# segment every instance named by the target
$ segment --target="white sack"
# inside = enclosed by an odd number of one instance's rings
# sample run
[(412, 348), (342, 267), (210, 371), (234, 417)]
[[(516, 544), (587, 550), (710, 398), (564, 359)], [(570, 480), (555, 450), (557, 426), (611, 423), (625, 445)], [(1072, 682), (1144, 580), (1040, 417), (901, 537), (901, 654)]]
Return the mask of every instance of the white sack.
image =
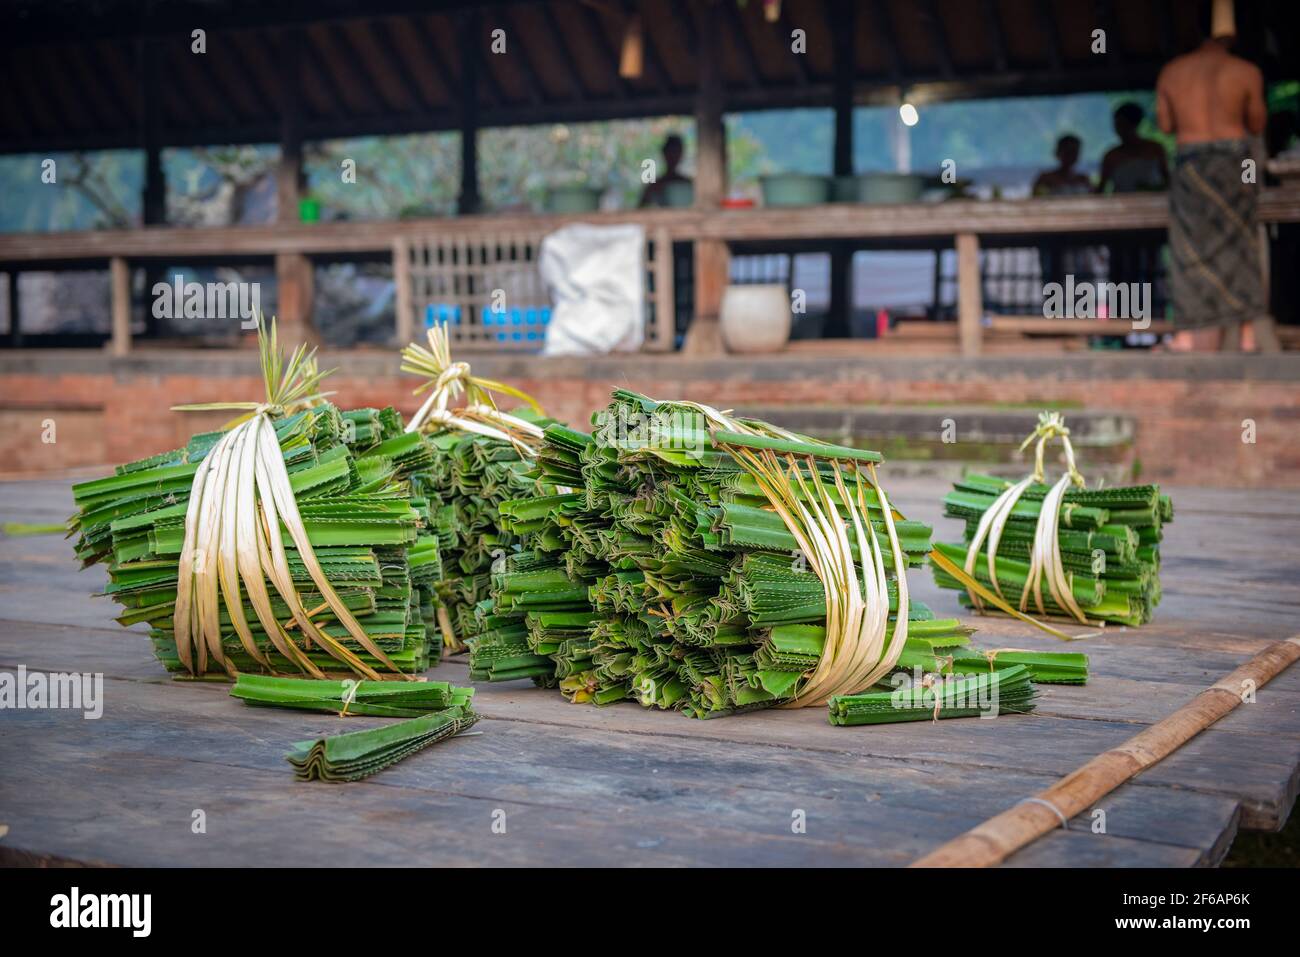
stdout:
[(605, 226), (580, 223), (566, 226), (546, 236), (539, 247), (538, 268), (554, 304), (542, 353), (546, 355), (595, 355), (618, 351), (638, 351), (643, 343), (645, 322), (645, 239), (643, 227), (634, 224)]

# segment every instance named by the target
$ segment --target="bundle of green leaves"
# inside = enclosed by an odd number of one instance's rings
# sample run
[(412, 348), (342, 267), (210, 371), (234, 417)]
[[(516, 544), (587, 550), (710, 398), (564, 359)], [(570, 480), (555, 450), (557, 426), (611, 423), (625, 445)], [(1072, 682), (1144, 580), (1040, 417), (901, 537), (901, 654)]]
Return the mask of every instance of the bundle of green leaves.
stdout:
[[(609, 406), (595, 417), (592, 435), (559, 425), (547, 426), (533, 473), (540, 482), (573, 491), (506, 502), (499, 507), (503, 528), (523, 543), (491, 578), (491, 599), (477, 605), (482, 630), (471, 643), (471, 675), (484, 681), (531, 677), (538, 685), (557, 685), (570, 700), (603, 704), (626, 699), (703, 718), (791, 703), (833, 662), (826, 661), (827, 589), (764, 487), (768, 480), (746, 469), (726, 444), (745, 442), (788, 458), (787, 494), (811, 512), (831, 504), (846, 515), (851, 486), (824, 456), (872, 461), (874, 454), (828, 446), (745, 419), (736, 423), (754, 433), (736, 437), (691, 403), (663, 403), (620, 389)], [(850, 530), (843, 554), (882, 570), (876, 614), (889, 604), (878, 659), (889, 653), (947, 658), (969, 644), (970, 630), (955, 619), (937, 619), (921, 601), (906, 602), (907, 640), (895, 648), (899, 603), (897, 570), (921, 564), (930, 550), (930, 527), (885, 515), (876, 486), (855, 488), (871, 529)], [(866, 686), (884, 680), (893, 667), (887, 661)], [(865, 570), (857, 598), (868, 598)]]
[[(1091, 489), (1074, 488), (1065, 492), (1058, 512), (1057, 543), (1074, 602), (1089, 620), (1136, 626), (1150, 622), (1161, 598), (1160, 549), (1164, 526), (1173, 520), (1173, 503), (1155, 484)], [(989, 536), (983, 539), (972, 570), (976, 580), (990, 589), (995, 583), (1000, 594), (1012, 604), (1037, 616), (1040, 594), (1045, 617), (1075, 620), (1071, 613), (1056, 602), (1046, 582), (1026, 595), (1036, 530), (1049, 485), (1030, 483), (1007, 516), (996, 546), (993, 578), (989, 572)], [(963, 544), (938, 544), (938, 551), (957, 565), (963, 565), (988, 510), (1013, 483), (993, 476), (973, 474), (961, 478), (944, 500), (945, 515), (965, 521)], [(942, 587), (961, 591), (961, 602), (968, 607), (975, 605), (963, 585), (947, 571), (935, 565), (935, 582)]]
[[(402, 476), (431, 457), (418, 436), (405, 439), (400, 415), (390, 408), (343, 411), (324, 401), (268, 419), (305, 540), (299, 541), (286, 525), (285, 501), (279, 497), (274, 542), (265, 502), (254, 502), (251, 487), (239, 487), (236, 462), (218, 477), (226, 483), (205, 493), (228, 523), (209, 554), (190, 543), (186, 575), (216, 572), (211, 605), (194, 600), (220, 633), (187, 664), (178, 646), (175, 619), (188, 526), (199, 521), (190, 506), (195, 477), (226, 431), (196, 434), (185, 447), (117, 467), (113, 475), (74, 485), (76, 551), (84, 565), (106, 564), (109, 583), (104, 593), (122, 606), (121, 625), (148, 624), (157, 657), (175, 676), (223, 679), (238, 672), (385, 675), (422, 672), (440, 657), (440, 639), (432, 624), (433, 582), (442, 578), (436, 540), (427, 531), (427, 508)], [(281, 557), (288, 577), (276, 579), (275, 556)]]

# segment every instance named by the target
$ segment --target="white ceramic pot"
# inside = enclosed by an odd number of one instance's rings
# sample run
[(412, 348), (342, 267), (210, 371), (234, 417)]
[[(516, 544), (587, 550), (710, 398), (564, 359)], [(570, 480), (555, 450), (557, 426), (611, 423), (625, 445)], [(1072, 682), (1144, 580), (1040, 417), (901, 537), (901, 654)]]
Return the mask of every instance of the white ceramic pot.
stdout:
[(721, 305), (720, 328), (724, 343), (730, 352), (743, 353), (760, 353), (781, 351), (789, 341), (792, 322), (791, 305), (785, 284), (753, 284), (749, 285), (729, 285), (724, 291)]

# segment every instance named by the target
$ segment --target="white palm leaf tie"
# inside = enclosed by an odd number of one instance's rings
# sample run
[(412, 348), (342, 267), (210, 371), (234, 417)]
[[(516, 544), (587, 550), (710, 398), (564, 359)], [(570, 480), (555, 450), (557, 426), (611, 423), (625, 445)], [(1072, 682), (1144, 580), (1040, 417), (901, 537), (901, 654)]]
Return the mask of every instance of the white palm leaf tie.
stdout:
[[(209, 655), (232, 677), (238, 672), (223, 650), (219, 615), (223, 604), (244, 650), (258, 663), (274, 672), (271, 661), (257, 646), (244, 613), (242, 594), (246, 594), (259, 622), (277, 651), (301, 670), (317, 678), (326, 675), (288, 635), (290, 626), (299, 629), (308, 648), (315, 643), (353, 672), (374, 680), (400, 675), (399, 668), (366, 633), (332, 587), (318, 562), (297, 507), (271, 417), (322, 403), (325, 395), (317, 387), (326, 374), (317, 370), (314, 353), (300, 345), (286, 361), (279, 348), (274, 320), (269, 334), (259, 325), (259, 350), (268, 399), (263, 403), (239, 402), (176, 406), (176, 410), (201, 411), (223, 409), (245, 410), (201, 462), (193, 480), (187, 511), (174, 617), (174, 633), (179, 659), (192, 675), (205, 673)], [(327, 607), (353, 640), (394, 674), (382, 675), (312, 620), (293, 583), (280, 528), (288, 533), (315, 586)], [(290, 609), (292, 622), (281, 622), (274, 615), (267, 580)]]
[[(437, 323), (428, 330), (428, 349), (413, 343), (402, 351), (402, 371), (424, 376), (429, 380), (414, 391), (418, 394), (426, 390), (431, 392), (406, 426), (406, 432), (451, 430), (476, 434), (510, 443), (526, 458), (536, 457), (544, 431), (535, 424), (497, 409), (492, 392), (510, 395), (525, 402), (540, 414), (542, 408), (530, 395), (507, 384), (473, 375), (469, 363), (451, 361), (449, 337), (445, 323)], [(466, 402), (453, 410), (448, 405), (463, 394)]]

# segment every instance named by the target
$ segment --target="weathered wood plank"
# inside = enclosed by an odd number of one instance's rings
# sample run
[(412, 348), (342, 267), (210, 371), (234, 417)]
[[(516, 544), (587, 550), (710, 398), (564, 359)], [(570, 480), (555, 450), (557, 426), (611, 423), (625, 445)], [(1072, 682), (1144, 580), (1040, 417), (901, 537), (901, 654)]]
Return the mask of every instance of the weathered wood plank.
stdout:
[[(142, 229), (0, 234), (0, 262), (64, 261), (75, 259), (103, 260), (118, 255), (134, 259), (205, 256), (300, 254), (309, 255), (388, 251), (395, 236), (437, 232), (456, 232), (472, 235), (513, 231), (549, 232), (571, 222), (640, 222), (650, 231), (663, 227), (676, 239), (709, 239), (721, 241), (912, 237), (950, 237), (965, 231), (983, 235), (1163, 229), (1168, 225), (1168, 199), (1162, 195), (1121, 195), (962, 202), (872, 205), (845, 203), (820, 206), (739, 210), (665, 209), (591, 213), (570, 215), (505, 213), (420, 220), (209, 227), (200, 230), (157, 227)], [(1300, 189), (1264, 189), (1258, 206), (1260, 222), (1292, 222), (1300, 220)]]
[[(546, 726), (486, 718), (481, 735), (435, 748), (356, 788), (294, 785), (281, 755), (288, 741), (306, 735), (377, 724), (377, 719), (349, 719), (246, 707), (212, 686), (149, 687), (130, 682), (110, 682), (104, 719), (88, 723), (68, 712), (20, 711), (0, 733), (0, 755), (26, 736), (40, 733), (44, 773), (2, 784), (14, 845), (33, 850), (23, 836), (40, 833), (47, 853), (120, 862), (121, 841), (143, 827), (175, 829), (143, 841), (151, 863), (167, 863), (196, 849), (187, 821), (196, 806), (207, 812), (210, 836), (218, 826), (262, 833), (265, 840), (252, 863), (274, 852), (282, 863), (317, 863), (311, 834), (320, 822), (284, 813), (286, 803), (300, 797), (310, 806), (319, 792), (344, 791), (366, 810), (361, 821), (331, 828), (358, 837), (368, 864), (380, 861), (369, 845), (400, 846), (410, 821), (398, 811), (405, 790), (425, 791), (437, 802), (438, 813), (426, 813), (427, 827), (447, 842), (438, 849), (455, 863), (498, 857), (490, 810), (505, 808), (509, 832), (558, 855), (556, 863), (629, 863), (626, 835), (633, 820), (639, 824), (638, 850), (672, 849), (676, 863), (903, 863), (1046, 781), (1045, 774), (973, 774), (959, 769), (789, 752), (776, 762), (767, 747), (734, 745), (721, 752), (713, 742), (669, 737), (648, 748), (643, 738), (586, 729), (559, 735)], [(1093, 834), (1078, 822), (1060, 845), (1036, 852), (1036, 862), (1064, 864), (1081, 854), (1108, 863), (1188, 864), (1199, 861), (1234, 825), (1234, 801), (1181, 792), (1158, 810), (1142, 794), (1117, 795), (1107, 810), (1107, 833)], [(95, 828), (86, 836), (84, 819), (66, 805), (82, 803), (81, 792), (65, 788), (71, 774), (96, 794)], [(582, 847), (571, 845), (555, 827), (586, 816), (591, 839)], [(240, 807), (226, 806), (218, 781), (246, 784)], [(807, 833), (793, 833), (791, 823), (799, 810), (807, 820)], [(142, 794), (133, 768), (144, 768), (151, 787)], [(515, 808), (543, 812), (526, 817), (522, 834)], [(697, 827), (695, 846), (676, 840)]]
[[(172, 682), (156, 665), (145, 635), (116, 628), (113, 604), (90, 597), (105, 581), (102, 569), (77, 570), (68, 542), (56, 536), (0, 538), (0, 666), (106, 673), (106, 717), (94, 723), (64, 712), (11, 712), (0, 726), (0, 766), (34, 766), (0, 781), (0, 805), (20, 824), (5, 844), (34, 854), (125, 863), (255, 863), (273, 835), (304, 846), (302, 863), (393, 860), (415, 813), (430, 826), (410, 853), (419, 863), (565, 863), (902, 864), (1029, 794), (1169, 712), (1275, 638), (1293, 632), (1300, 587), (1289, 558), (1264, 572), (1222, 557), (1289, 532), (1276, 517), (1295, 496), (1265, 494), (1224, 523), (1234, 498), (1200, 490), (1177, 495), (1179, 512), (1166, 544), (1166, 599), (1157, 622), (1143, 629), (1113, 629), (1072, 647), (1090, 654), (1094, 679), (1086, 688), (1044, 687), (1037, 715), (848, 729), (830, 727), (820, 709), (700, 722), (623, 705), (602, 709), (574, 705), (526, 683), (480, 686), (481, 735), (435, 748), (360, 786), (295, 786), (281, 757), (288, 743), (338, 726), (333, 718), (246, 708), (215, 687)], [(1259, 698), (1107, 798), (1107, 834), (1093, 835), (1086, 815), (1020, 853), (1010, 864), (1216, 864), (1239, 827), (1276, 828), (1290, 811), (1300, 779), (1300, 672), (1287, 672), (1260, 691)], [(0, 484), (0, 517), (56, 521), (72, 509), (66, 483)], [(1059, 649), (1061, 644), (1015, 621), (977, 618), (980, 645)], [(896, 498), (908, 514), (956, 532), (958, 524), (941, 519), (942, 484), (918, 481)], [(192, 807), (204, 807), (237, 831), (196, 846), (187, 823)], [(955, 598), (920, 573), (914, 591), (940, 614), (963, 614)], [(491, 811), (503, 807), (518, 842), (490, 834)], [(464, 660), (451, 660), (432, 674), (465, 683)], [(808, 812), (808, 834), (790, 834), (792, 809)], [(374, 842), (363, 849), (338, 820), (353, 821)], [(40, 762), (31, 762), (29, 741), (40, 737)]]

